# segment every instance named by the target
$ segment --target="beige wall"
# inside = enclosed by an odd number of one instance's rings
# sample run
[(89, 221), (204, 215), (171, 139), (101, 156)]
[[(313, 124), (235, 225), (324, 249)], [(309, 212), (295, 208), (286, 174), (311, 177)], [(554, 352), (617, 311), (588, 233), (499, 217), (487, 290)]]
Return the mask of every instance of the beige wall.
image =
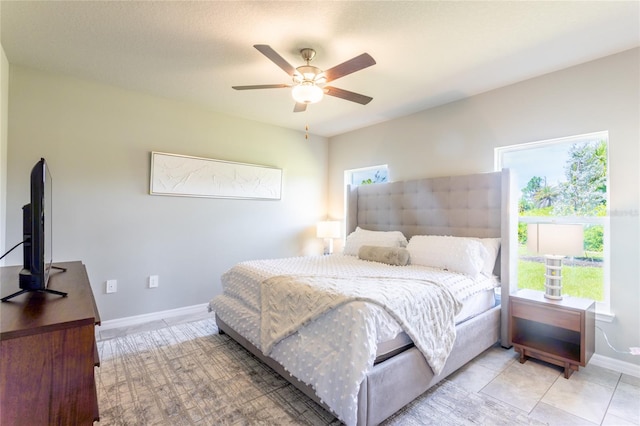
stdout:
[[(494, 162), (494, 148), (497, 147), (607, 130), (609, 134), (611, 240), (611, 309), (615, 316), (613, 323), (598, 323), (606, 331), (611, 342), (625, 352), (632, 346), (640, 346), (640, 225), (639, 212), (640, 176), (639, 172), (640, 120), (640, 49), (633, 49), (619, 54), (526, 81), (436, 108), (331, 138), (329, 144), (329, 214), (336, 219), (343, 216), (343, 170), (387, 163), (391, 179), (396, 181), (420, 177), (492, 171)], [(639, 365), (640, 357), (618, 354), (609, 349), (598, 331), (597, 336), (597, 353)]]
[[(53, 175), (54, 193), (54, 261), (81, 260), (86, 264), (102, 318), (108, 320), (206, 303), (220, 291), (219, 276), (237, 261), (318, 253), (321, 249), (315, 236), (315, 223), (326, 215), (327, 139), (314, 136), (305, 141), (304, 133), (222, 115), (197, 106), (11, 65), (10, 80), (7, 221), (7, 246), (21, 239), (21, 206), (28, 202), (28, 181), (30, 169), (41, 156), (47, 159)], [(155, 196), (148, 195), (151, 150), (272, 166), (283, 169), (283, 197), (281, 201), (237, 200)], [(104, 282), (108, 279), (118, 279), (118, 293), (105, 295)], [(146, 279), (151, 274), (159, 275), (159, 289), (146, 289)], [(6, 264), (21, 264), (21, 250), (17, 250)]]

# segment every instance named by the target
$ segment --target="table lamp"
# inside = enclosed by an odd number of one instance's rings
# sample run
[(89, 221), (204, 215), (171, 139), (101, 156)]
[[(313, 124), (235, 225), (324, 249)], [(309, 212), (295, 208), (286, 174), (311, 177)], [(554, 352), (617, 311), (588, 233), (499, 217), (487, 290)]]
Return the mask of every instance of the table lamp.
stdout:
[[(333, 250), (333, 239), (341, 237), (340, 222), (338, 221), (322, 221), (317, 223), (317, 237), (325, 239), (325, 254), (332, 254)], [(328, 252), (327, 249), (327, 239), (328, 241)]]
[(527, 247), (530, 252), (544, 255), (546, 271), (545, 274), (545, 292), (544, 297), (550, 299), (558, 300), (562, 299), (562, 261), (565, 256), (580, 256), (584, 254), (583, 225), (577, 224), (557, 224), (540, 223), (536, 224), (528, 224), (527, 229)]

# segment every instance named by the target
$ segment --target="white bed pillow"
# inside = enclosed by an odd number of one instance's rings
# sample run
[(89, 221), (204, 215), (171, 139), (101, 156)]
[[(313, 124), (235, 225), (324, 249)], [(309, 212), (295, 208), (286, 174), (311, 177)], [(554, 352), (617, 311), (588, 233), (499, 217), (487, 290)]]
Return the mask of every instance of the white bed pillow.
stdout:
[(487, 252), (486, 256), (484, 258), (484, 263), (483, 267), (481, 271), (484, 275), (489, 276), (493, 275), (493, 272), (501, 243), (501, 238), (478, 238), (477, 240), (483, 245)]
[(357, 227), (355, 231), (348, 235), (346, 239), (343, 254), (357, 256), (361, 246), (370, 245), (368, 246), (391, 247), (407, 247), (407, 241), (404, 235), (399, 231), (375, 231), (365, 230), (359, 227)]
[(446, 236), (414, 236), (410, 239), (407, 249), (410, 254), (411, 264), (427, 266), (444, 269), (475, 277), (481, 272), (488, 254), (484, 246), (477, 239), (469, 238)]

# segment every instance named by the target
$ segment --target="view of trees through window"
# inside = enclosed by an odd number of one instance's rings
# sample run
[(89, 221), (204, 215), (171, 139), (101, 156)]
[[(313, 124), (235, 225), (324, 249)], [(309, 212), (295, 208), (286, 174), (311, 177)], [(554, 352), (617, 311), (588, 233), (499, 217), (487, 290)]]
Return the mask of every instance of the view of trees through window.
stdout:
[(607, 191), (608, 179), (607, 167), (608, 137), (606, 131), (594, 134), (502, 148), (497, 149), (498, 167), (515, 169), (520, 191), (518, 236), (519, 246), (518, 282), (520, 288), (531, 288), (544, 291), (545, 273), (544, 260), (541, 254), (528, 253), (527, 246), (527, 223), (571, 223), (584, 225), (584, 255), (565, 260), (562, 275), (563, 294), (593, 299), (601, 302), (608, 299), (606, 268), (608, 224), (606, 220), (608, 195)]
[(346, 184), (357, 185), (384, 183), (388, 181), (388, 172), (387, 165), (383, 165), (379, 166), (375, 166), (358, 169), (348, 170), (345, 173), (345, 178)]

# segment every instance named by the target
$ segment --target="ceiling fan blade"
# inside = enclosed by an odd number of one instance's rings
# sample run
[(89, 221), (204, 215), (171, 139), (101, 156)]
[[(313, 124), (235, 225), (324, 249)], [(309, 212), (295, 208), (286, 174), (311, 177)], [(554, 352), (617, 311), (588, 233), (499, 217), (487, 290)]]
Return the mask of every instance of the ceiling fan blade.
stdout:
[(257, 44), (253, 46), (288, 74), (292, 77), (296, 69), (291, 65), (274, 50), (268, 45), (261, 45)]
[(259, 85), (237, 86), (232, 86), (233, 89), (238, 90), (245, 90), (262, 89), (283, 88), (287, 88), (292, 86), (285, 84), (268, 84), (266, 85)]
[(307, 105), (306, 103), (301, 103), (297, 102), (294, 107), (294, 108), (293, 112), (302, 112), (306, 111)]
[(363, 105), (367, 104), (374, 98), (360, 94), (342, 89), (330, 86), (326, 86), (324, 89), (325, 94), (358, 103)]
[(329, 82), (345, 76), (352, 73), (373, 65), (377, 63), (375, 61), (368, 53), (364, 53), (325, 71), (326, 81)]

